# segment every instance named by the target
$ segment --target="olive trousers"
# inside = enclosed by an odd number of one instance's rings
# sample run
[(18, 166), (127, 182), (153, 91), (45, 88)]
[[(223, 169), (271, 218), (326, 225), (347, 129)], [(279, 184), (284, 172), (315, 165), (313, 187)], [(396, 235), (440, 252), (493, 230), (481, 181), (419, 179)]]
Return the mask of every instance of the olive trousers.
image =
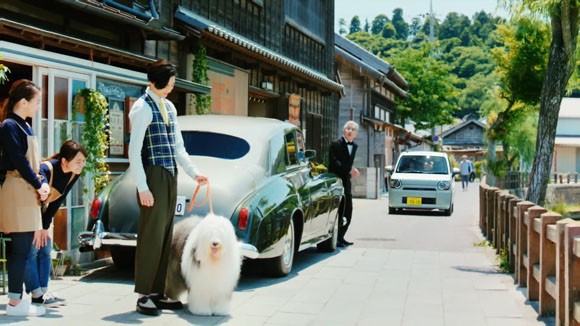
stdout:
[(138, 227), (137, 243), (135, 259), (135, 293), (144, 294), (165, 294), (165, 281), (172, 238), (177, 191), (177, 176), (174, 176), (162, 166), (146, 166), (145, 170), (148, 186), (153, 195), (154, 205), (150, 207), (140, 206), (140, 217)]

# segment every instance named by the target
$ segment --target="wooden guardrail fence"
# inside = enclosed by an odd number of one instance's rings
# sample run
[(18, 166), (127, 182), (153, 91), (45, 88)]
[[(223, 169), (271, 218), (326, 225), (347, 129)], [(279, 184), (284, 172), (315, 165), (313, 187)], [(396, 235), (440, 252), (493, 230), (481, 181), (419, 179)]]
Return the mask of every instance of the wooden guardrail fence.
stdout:
[(556, 315), (556, 325), (573, 326), (580, 326), (580, 221), (564, 218), (558, 214), (512, 195), (504, 190), (482, 184), (480, 188), (480, 212), (479, 225), (483, 234), (498, 252), (506, 254), (509, 265), (514, 272), (514, 281), (518, 286), (527, 287), (527, 299), (531, 301), (539, 301), (539, 315), (544, 316)]

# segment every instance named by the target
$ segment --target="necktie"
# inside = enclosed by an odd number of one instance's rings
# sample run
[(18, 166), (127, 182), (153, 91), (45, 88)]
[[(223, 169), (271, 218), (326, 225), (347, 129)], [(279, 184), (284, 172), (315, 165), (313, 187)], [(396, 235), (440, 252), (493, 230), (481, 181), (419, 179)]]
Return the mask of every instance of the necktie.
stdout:
[(164, 104), (164, 101), (161, 99), (159, 103), (159, 109), (165, 124), (168, 125), (169, 123), (167, 111)]

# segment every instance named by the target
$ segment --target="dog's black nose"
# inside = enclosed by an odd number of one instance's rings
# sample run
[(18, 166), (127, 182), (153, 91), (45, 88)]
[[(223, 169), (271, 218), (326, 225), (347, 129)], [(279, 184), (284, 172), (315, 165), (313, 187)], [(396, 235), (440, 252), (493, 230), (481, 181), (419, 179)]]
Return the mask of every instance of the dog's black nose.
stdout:
[(215, 247), (217, 247), (219, 244), (219, 242), (214, 242), (211, 244)]

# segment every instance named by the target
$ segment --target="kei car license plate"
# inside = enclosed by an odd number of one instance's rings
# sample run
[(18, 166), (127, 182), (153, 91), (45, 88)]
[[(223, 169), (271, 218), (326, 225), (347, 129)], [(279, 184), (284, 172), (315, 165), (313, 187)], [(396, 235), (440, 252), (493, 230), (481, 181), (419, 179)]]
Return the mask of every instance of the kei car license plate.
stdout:
[(407, 197), (407, 205), (421, 205), (422, 203), (422, 198), (420, 197)]
[(183, 216), (186, 208), (186, 197), (184, 196), (177, 196), (176, 206), (175, 213), (176, 216)]

